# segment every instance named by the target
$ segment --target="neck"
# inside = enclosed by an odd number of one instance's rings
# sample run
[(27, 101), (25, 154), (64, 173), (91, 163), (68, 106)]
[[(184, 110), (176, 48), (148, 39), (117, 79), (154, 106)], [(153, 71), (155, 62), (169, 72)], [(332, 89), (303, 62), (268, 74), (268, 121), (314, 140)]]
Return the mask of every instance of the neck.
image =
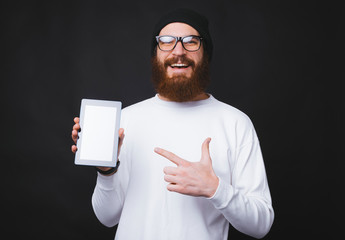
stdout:
[[(204, 100), (209, 98), (209, 95), (206, 93), (204, 92), (198, 95), (194, 98), (189, 101), (197, 101)], [(174, 101), (170, 99), (159, 94), (158, 93), (158, 97), (162, 100), (167, 101)]]

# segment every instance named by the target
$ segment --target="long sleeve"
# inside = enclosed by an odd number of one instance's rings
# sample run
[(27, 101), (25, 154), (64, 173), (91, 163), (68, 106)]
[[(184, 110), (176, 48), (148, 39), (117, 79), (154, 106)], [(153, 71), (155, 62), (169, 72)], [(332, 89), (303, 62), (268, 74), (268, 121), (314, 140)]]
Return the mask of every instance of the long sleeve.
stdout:
[(123, 156), (124, 149), (123, 148), (120, 157), (121, 164), (118, 170), (118, 172), (110, 176), (105, 176), (98, 173), (96, 185), (92, 197), (92, 205), (96, 216), (102, 224), (108, 227), (111, 227), (119, 223), (120, 218), (124, 203), (126, 190), (128, 186), (129, 175), (128, 168), (128, 162)]
[(92, 204), (95, 214), (101, 223), (108, 227), (111, 227), (117, 224), (119, 221), (123, 204), (123, 199), (120, 194), (118, 188), (117, 190), (114, 181), (115, 175), (109, 176), (103, 176), (100, 174), (98, 174), (97, 181), (92, 198)]
[(236, 151), (232, 178), (230, 183), (224, 179), (220, 179), (219, 185), (217, 191), (210, 200), (216, 209), (218, 209), (223, 215), (232, 225), (236, 229), (246, 234), (256, 238), (263, 238), (269, 231), (273, 222), (274, 217), (274, 213), (271, 202), (271, 198), (269, 189), (262, 155), (257, 137), (253, 128), (249, 135), (250, 140), (241, 145)]

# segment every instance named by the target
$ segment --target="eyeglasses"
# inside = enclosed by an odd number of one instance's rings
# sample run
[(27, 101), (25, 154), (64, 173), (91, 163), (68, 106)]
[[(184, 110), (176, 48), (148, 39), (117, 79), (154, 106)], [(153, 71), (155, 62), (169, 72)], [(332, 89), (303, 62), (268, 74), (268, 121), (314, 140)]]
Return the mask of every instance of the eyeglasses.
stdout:
[(158, 45), (159, 49), (163, 51), (170, 51), (174, 49), (180, 40), (184, 49), (190, 52), (194, 52), (199, 50), (201, 45), (202, 38), (199, 36), (192, 35), (183, 37), (178, 37), (166, 35), (162, 36), (156, 36), (156, 38)]

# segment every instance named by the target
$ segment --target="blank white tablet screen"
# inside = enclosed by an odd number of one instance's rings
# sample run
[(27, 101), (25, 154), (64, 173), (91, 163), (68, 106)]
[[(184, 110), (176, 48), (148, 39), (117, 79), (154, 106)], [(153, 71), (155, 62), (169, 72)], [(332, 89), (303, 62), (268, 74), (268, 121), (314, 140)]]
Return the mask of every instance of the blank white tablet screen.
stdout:
[(89, 105), (85, 106), (84, 119), (82, 130), (82, 137), (80, 157), (81, 159), (92, 160), (108, 161), (112, 161), (113, 157), (113, 147), (115, 138), (116, 116), (116, 108), (112, 107), (96, 106)]

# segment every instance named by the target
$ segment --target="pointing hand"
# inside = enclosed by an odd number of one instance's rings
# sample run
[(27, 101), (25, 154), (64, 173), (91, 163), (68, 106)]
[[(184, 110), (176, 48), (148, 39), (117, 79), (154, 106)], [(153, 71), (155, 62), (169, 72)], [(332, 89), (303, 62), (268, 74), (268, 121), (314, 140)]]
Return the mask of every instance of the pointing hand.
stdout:
[(219, 183), (219, 180), (214, 171), (212, 167), (212, 160), (210, 156), (209, 149), (209, 144), (212, 138), (207, 138), (202, 145), (202, 154), (200, 162), (190, 162), (179, 157), (173, 153), (163, 149), (157, 148), (156, 147), (154, 151), (158, 154), (164, 157), (172, 162), (178, 166), (176, 167), (165, 167), (164, 170), (165, 175), (164, 180), (169, 183), (167, 189), (170, 191), (176, 192), (187, 195), (194, 196), (212, 197), (216, 191)]

